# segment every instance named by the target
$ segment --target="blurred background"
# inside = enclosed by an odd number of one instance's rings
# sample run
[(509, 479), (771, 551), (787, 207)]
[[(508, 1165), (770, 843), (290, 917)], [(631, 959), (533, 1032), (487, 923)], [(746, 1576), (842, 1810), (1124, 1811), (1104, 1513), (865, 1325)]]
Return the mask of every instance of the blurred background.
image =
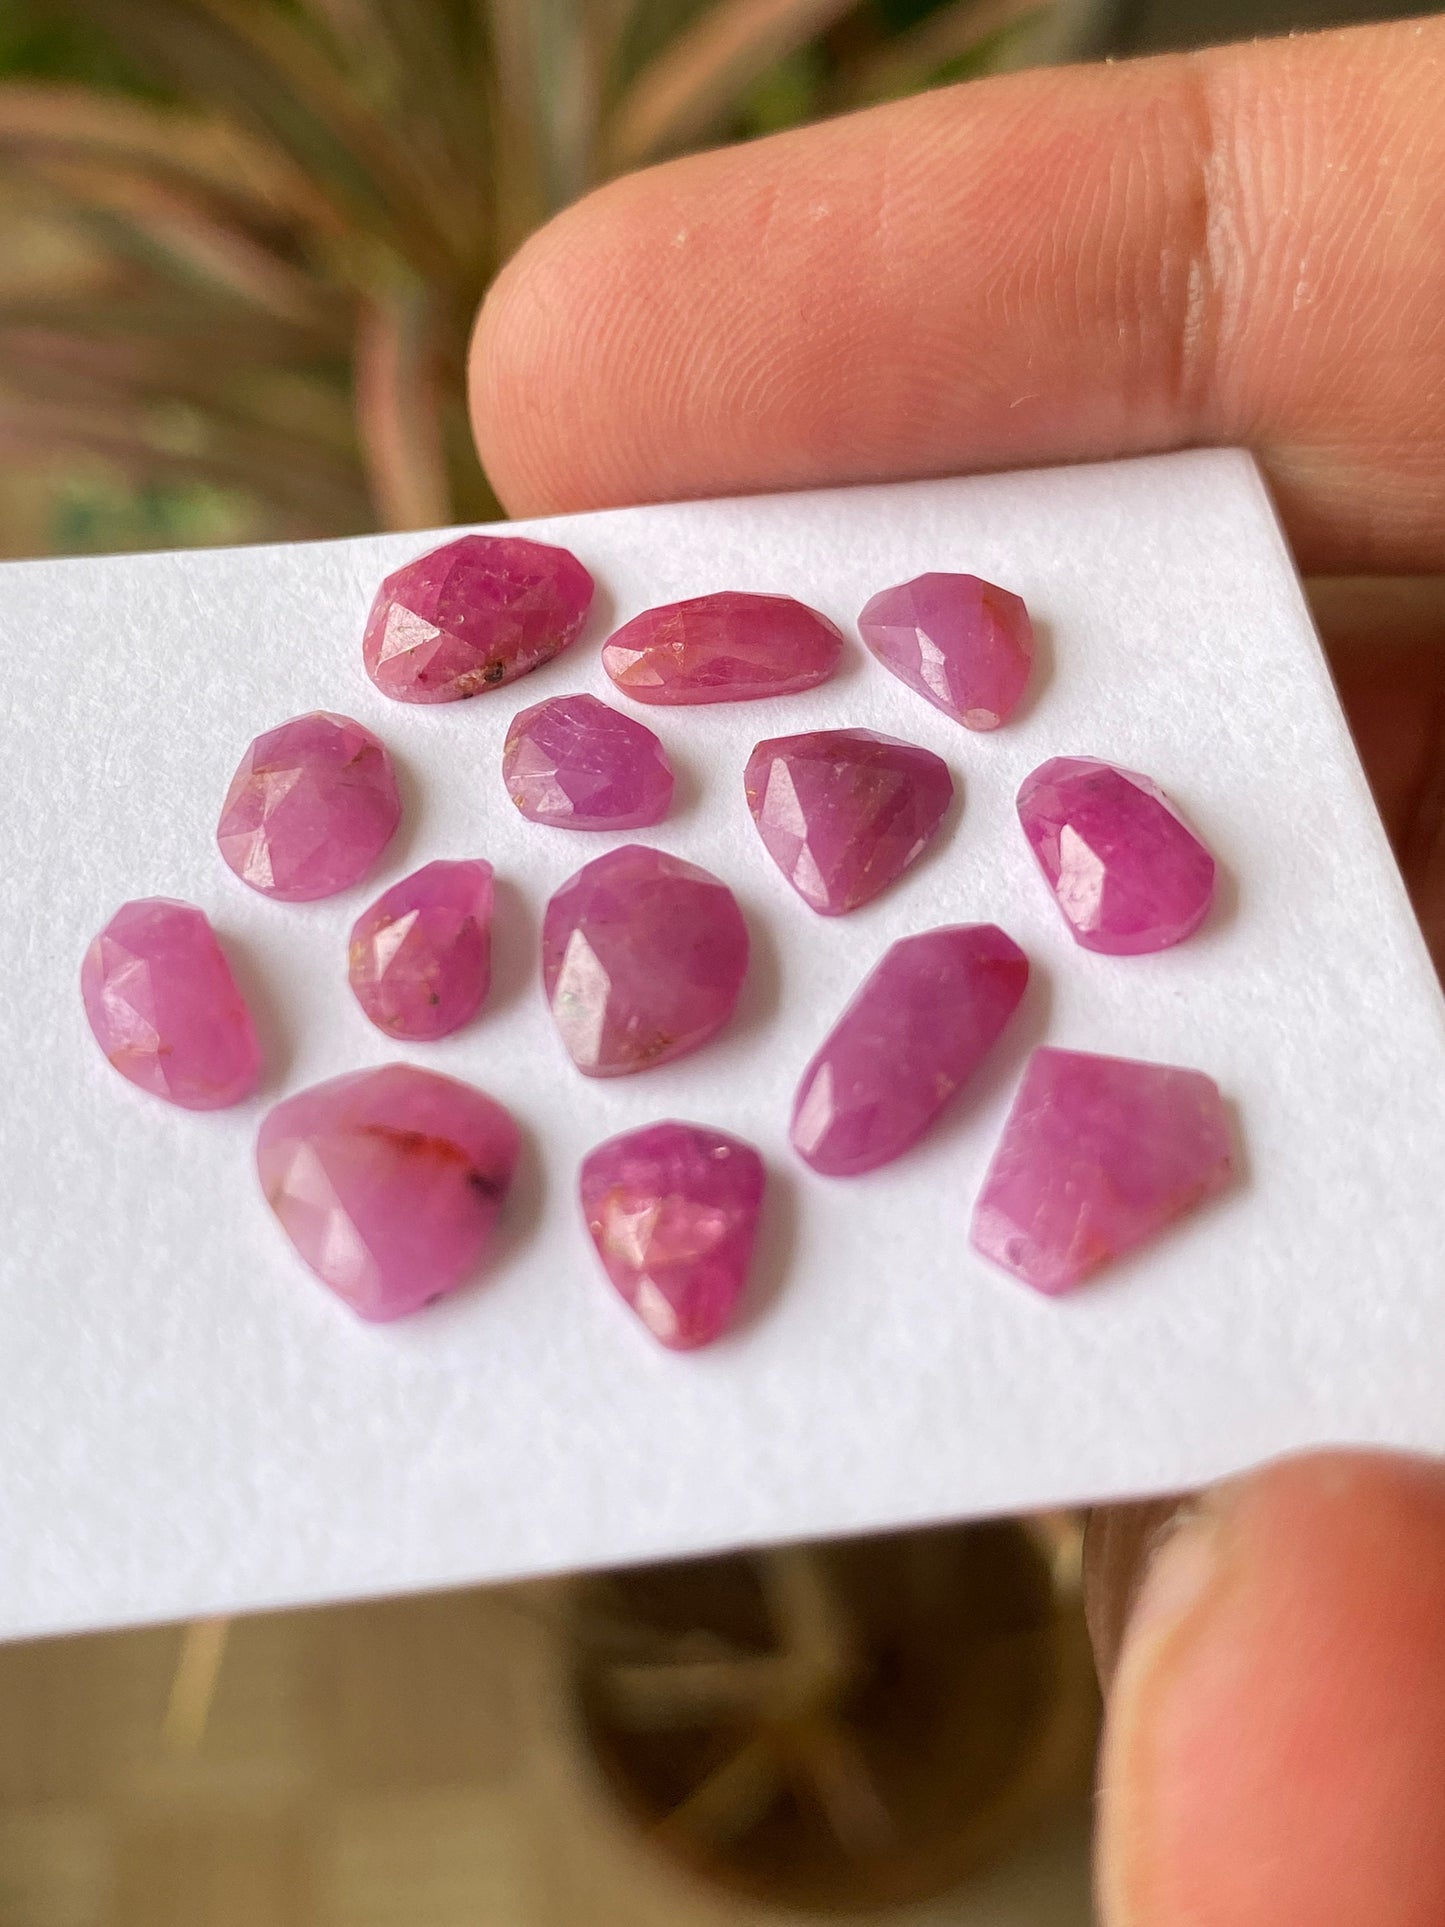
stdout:
[[(684, 1927), (853, 1917), (933, 1927), (1088, 1927), (1088, 1821), (1098, 1706), (1078, 1595), (1082, 1521), (1050, 1517), (705, 1561), (614, 1576), (0, 1648), (0, 1927)], [(0, 555), (19, 556), (321, 537), (489, 518), (500, 513), (466, 435), (461, 373), (470, 320), (493, 272), (535, 224), (601, 179), (659, 158), (1005, 68), (1183, 46), (1406, 10), (1312, 0), (4, 0), (0, 5)]]

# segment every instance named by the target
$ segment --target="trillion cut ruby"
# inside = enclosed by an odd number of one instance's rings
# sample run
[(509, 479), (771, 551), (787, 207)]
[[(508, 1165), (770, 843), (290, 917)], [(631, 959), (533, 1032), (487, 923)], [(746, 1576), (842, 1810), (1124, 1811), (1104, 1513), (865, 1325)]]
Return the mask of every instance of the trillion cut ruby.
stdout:
[(519, 1132), (509, 1113), (496, 1101), (468, 1084), (408, 1065), (393, 1064), (336, 1078), (282, 1101), (263, 1120), (257, 1143), (257, 1168), (265, 1196), (295, 1248), (311, 1270), (363, 1319), (380, 1323), (412, 1312), (464, 1282), (482, 1260), (512, 1178), (519, 1150)]
[(580, 1179), (581, 1202), (588, 1227), (610, 1281), (656, 1339), (672, 1350), (692, 1350), (715, 1339), (729, 1326), (744, 1288), (755, 1242), (765, 1183), (763, 1160), (752, 1147), (723, 1133), (668, 1121), (622, 1135), (599, 1146), (583, 1162)]
[(543, 920), (542, 957), (545, 992), (562, 1040), (580, 1070), (593, 1077), (619, 1076), (659, 1065), (695, 1050), (721, 1029), (733, 1012), (746, 970), (749, 946), (746, 925), (731, 891), (707, 871), (650, 848), (628, 844), (587, 864), (551, 898)]
[(461, 700), (513, 681), (556, 656), (579, 636), (594, 597), (593, 577), (569, 551), (520, 537), (472, 534), (447, 542), (385, 578), (368, 615), (362, 653), (369, 676), (384, 693), (399, 701), (422, 704)]
[(397, 1038), (426, 1042), (445, 1036), (467, 1022), (483, 1004), (490, 984), (491, 925), (494, 900), (493, 869), (485, 860), (434, 861), (391, 887), (355, 922), (349, 943), (349, 979), (361, 1008), (378, 1028)]
[(175, 900), (154, 897), (125, 903), (90, 945), (82, 969), (82, 995), (90, 1027), (109, 1061), (132, 1083), (183, 1108), (200, 1111), (229, 1107), (251, 1094), (259, 1080), (262, 1058), (252, 1018), (212, 927), (202, 910)]
[(824, 915), (844, 914), (871, 900), (912, 865), (935, 833), (953, 797), (953, 782), (945, 762), (931, 751), (862, 729), (836, 729), (764, 741), (752, 753), (744, 773), (747, 801), (764, 843), (786, 878), (812, 908)]
[(738, 592), (720, 592), (646, 610), (616, 631), (602, 650), (603, 667), (619, 689), (644, 704), (675, 705), (750, 700), (806, 690), (828, 680), (838, 667), (843, 644), (842, 633), (825, 616), (787, 596)]
[(508, 730), (503, 753), (503, 777), (509, 794), (521, 813), (533, 821), (580, 830), (625, 830), (652, 825), (666, 816), (673, 798), (674, 777), (658, 738), (650, 729), (587, 694), (551, 698), (518, 713)]
[(1151, 779), (1094, 759), (1056, 757), (1033, 772), (1020, 788), (1016, 806), (1024, 831), (1078, 944), (1093, 951), (1121, 955), (1155, 952), (1179, 943), (1198, 927), (1209, 910), (1215, 883), (1214, 859)]
[(398, 827), (402, 809), (394, 769), (386, 748), (372, 732), (352, 720), (324, 711), (297, 718), (257, 738), (247, 750), (228, 790), (216, 834), (223, 859), (241, 880), (265, 895), (287, 901), (306, 901), (330, 896), (355, 884), (372, 868)]
[(832, 1176), (856, 1175), (886, 1164), (912, 1147), (930, 1128), (994, 1044), (1023, 996), (1030, 972), (1026, 956), (1003, 932), (990, 924), (937, 929), (896, 942), (866, 980), (806, 1070), (795, 1099), (791, 1135), (794, 1148), (813, 1169)]
[(1223, 1101), (1214, 1082), (1198, 1071), (1043, 1047), (1034, 1051), (976, 1205), (971, 1233), (974, 1248), (1044, 1294), (1063, 1293), (1109, 1261), (1144, 1244), (1192, 1208), (1227, 1187), (1232, 1171), (1231, 1133)]
[(972, 730), (996, 729), (1014, 712), (1028, 683), (1033, 657), (1033, 630), (1023, 599), (973, 575), (933, 572), (873, 596), (862, 611), (858, 622), (865, 645), (880, 662), (934, 705)]

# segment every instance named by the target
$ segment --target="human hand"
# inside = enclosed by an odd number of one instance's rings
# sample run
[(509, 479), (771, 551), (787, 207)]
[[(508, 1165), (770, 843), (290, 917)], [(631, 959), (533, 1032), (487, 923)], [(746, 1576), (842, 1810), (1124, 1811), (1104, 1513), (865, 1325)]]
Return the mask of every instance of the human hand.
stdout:
[[(1445, 573), (1445, 21), (1436, 20), (1109, 67), (1052, 70), (974, 84), (623, 179), (580, 203), (531, 240), (493, 288), (477, 327), (471, 378), (478, 444), (498, 493), (515, 514), (1242, 442), (1260, 456), (1302, 565), (1337, 578)], [(1381, 1456), (1332, 1454), (1268, 1468), (1185, 1507), (1108, 1508), (1090, 1533), (1091, 1621), (1110, 1700), (1101, 1775), (1099, 1886), (1105, 1927), (1443, 1927), (1445, 1894), (1445, 1468)], [(1317, 584), (1316, 600), (1357, 736), (1438, 960), (1445, 942), (1445, 595), (1427, 579)]]

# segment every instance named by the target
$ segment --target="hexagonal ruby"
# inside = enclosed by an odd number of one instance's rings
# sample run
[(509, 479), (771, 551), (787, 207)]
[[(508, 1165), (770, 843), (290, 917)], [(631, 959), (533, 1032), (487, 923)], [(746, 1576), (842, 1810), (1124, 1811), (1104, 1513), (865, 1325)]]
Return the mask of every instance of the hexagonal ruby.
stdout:
[(1043, 1047), (1032, 1055), (975, 1208), (971, 1237), (977, 1250), (1046, 1295), (1067, 1291), (1109, 1261), (1145, 1244), (1193, 1207), (1228, 1186), (1233, 1168), (1232, 1138), (1225, 1106), (1214, 1081), (1194, 1070)]
[(842, 915), (870, 901), (913, 864), (936, 832), (953, 797), (953, 781), (945, 762), (928, 750), (862, 729), (835, 729), (764, 741), (755, 748), (744, 772), (747, 801), (764, 844), (786, 878), (810, 906), (823, 915)]
[(1157, 786), (1147, 777), (1091, 758), (1055, 758), (1034, 771), (1023, 783), (1016, 800), (1021, 824), (1060, 909), (1081, 947), (1117, 956), (1155, 952), (1181, 942), (1203, 922), (1212, 901), (1216, 871), (1212, 856)]
[(379, 1323), (405, 1315), (464, 1283), (484, 1257), (516, 1165), (520, 1142), (516, 1124), (502, 1105), (472, 1086), (405, 1064), (393, 1064), (339, 1077), (299, 1093), (276, 1106), (263, 1121), (257, 1140), (257, 1168), (264, 1193), (288, 1237), (311, 1271), (362, 1318)]
[(1022, 998), (1030, 974), (1027, 958), (1015, 943), (994, 925), (942, 928), (902, 939), (890, 948), (862, 986), (805, 1071), (795, 1099), (791, 1133), (794, 1148), (812, 1168), (828, 1175), (857, 1175), (892, 1161), (913, 1146), (931, 1127), (989, 1052)]
[(820, 613), (787, 596), (723, 591), (647, 610), (618, 629), (602, 649), (603, 667), (619, 689), (645, 704), (676, 705), (749, 700), (806, 690), (830, 678), (838, 666), (843, 644), (842, 632)]
[(553, 896), (545, 912), (542, 942), (543, 985), (559, 1032), (577, 1067), (591, 1077), (619, 1076), (663, 1064), (697, 1049), (719, 1031), (733, 1013), (748, 964), (747, 927), (730, 889), (703, 869), (644, 846), (630, 845), (611, 851), (585, 866)]
[(373, 867), (400, 824), (401, 806), (394, 768), (386, 748), (370, 730), (348, 718), (324, 711), (297, 718), (255, 739), (246, 752), (228, 790), (216, 834), (222, 856), (238, 877), (258, 892), (285, 901), (308, 901), (330, 896), (355, 884)]
[(503, 778), (509, 794), (521, 813), (534, 821), (578, 830), (622, 830), (647, 826), (664, 819), (673, 801), (674, 777), (661, 744), (652, 730), (587, 694), (552, 698), (517, 713), (508, 731), (503, 752)]
[(570, 551), (521, 537), (472, 534), (450, 541), (397, 570), (383, 581), (369, 613), (363, 640), (364, 665), (376, 686), (395, 700), (422, 704), (458, 701), (511, 682), (556, 656), (580, 635), (594, 596), (594, 579)]
[(393, 1037), (423, 1042), (443, 1037), (469, 1021), (483, 1004), (490, 984), (491, 925), (494, 901), (493, 868), (485, 860), (433, 861), (390, 888), (355, 922), (349, 941), (349, 982), (363, 1010), (377, 1027)]
[(622, 1135), (597, 1147), (585, 1158), (580, 1175), (581, 1201), (588, 1228), (611, 1283), (656, 1339), (672, 1350), (690, 1350), (715, 1340), (729, 1326), (743, 1292), (754, 1248), (765, 1186), (763, 1161), (751, 1146), (718, 1131), (667, 1121)]
[(131, 901), (120, 908), (90, 946), (82, 966), (81, 991), (91, 1030), (112, 1065), (133, 1084), (182, 1108), (203, 1111), (231, 1106), (251, 1094), (259, 1080), (262, 1058), (252, 1017), (213, 929), (202, 910), (174, 899), (154, 898)]
[(1033, 659), (1033, 629), (1023, 599), (974, 575), (931, 572), (873, 596), (858, 617), (864, 643), (880, 662), (934, 705), (972, 730), (987, 731), (998, 727), (1014, 712), (1027, 686)]

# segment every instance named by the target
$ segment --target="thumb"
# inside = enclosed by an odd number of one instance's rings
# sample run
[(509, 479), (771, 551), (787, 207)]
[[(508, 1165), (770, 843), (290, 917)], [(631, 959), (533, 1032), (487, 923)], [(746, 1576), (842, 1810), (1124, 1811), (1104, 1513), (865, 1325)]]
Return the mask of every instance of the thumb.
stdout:
[(1445, 1466), (1380, 1455), (1340, 1453), (1286, 1461), (1215, 1491), (1164, 1528), (1125, 1628), (1110, 1696), (1102, 1760), (1098, 1876), (1103, 1927), (1441, 1927), (1445, 1908)]

